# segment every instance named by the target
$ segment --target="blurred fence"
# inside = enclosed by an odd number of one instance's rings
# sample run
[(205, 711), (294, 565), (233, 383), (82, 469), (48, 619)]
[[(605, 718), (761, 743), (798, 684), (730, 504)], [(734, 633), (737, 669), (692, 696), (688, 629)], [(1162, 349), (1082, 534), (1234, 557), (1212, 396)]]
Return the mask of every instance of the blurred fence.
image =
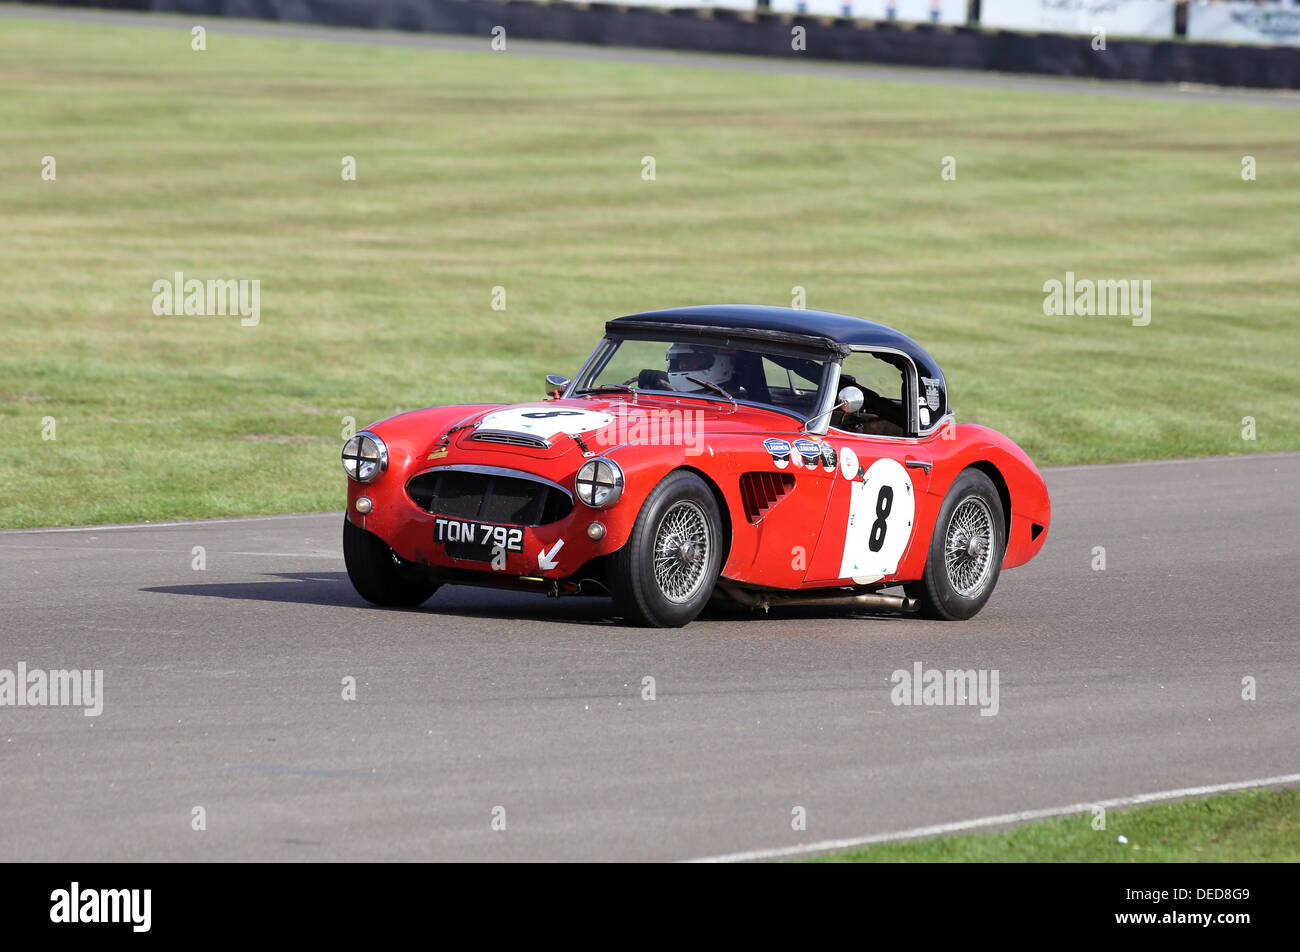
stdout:
[(1276, 3), (1176, 3), (1171, 0), (640, 0), (615, 4), (514, 0), (50, 0), (58, 5), (115, 7), (204, 16), (225, 16), (356, 27), (489, 36), (499, 25), (513, 38), (688, 50), (1162, 82), (1300, 89), (1300, 7)]

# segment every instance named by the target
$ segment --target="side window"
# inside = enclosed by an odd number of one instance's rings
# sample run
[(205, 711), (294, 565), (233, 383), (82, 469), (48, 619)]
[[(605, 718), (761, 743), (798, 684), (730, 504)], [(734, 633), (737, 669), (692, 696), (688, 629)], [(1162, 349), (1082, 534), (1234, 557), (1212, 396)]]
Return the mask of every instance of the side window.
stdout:
[(863, 392), (865, 398), (863, 407), (858, 413), (848, 414), (838, 411), (832, 415), (831, 426), (847, 432), (889, 436), (907, 436), (907, 414), (904, 369), (906, 361), (896, 355), (855, 352), (843, 360), (839, 387), (856, 386)]

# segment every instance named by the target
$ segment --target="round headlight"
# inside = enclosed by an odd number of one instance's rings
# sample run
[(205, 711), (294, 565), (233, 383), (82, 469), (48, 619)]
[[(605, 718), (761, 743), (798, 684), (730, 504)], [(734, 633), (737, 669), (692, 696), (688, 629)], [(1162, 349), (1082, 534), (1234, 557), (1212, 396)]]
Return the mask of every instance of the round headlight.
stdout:
[(342, 453), (342, 464), (348, 477), (358, 482), (368, 483), (374, 480), (386, 470), (388, 462), (388, 453), (386, 445), (379, 437), (371, 433), (363, 431), (355, 435), (345, 443)]
[(624, 485), (623, 473), (616, 463), (604, 458), (595, 458), (584, 463), (577, 472), (575, 486), (578, 497), (585, 505), (595, 508), (601, 508), (611, 505), (617, 501), (621, 495)]

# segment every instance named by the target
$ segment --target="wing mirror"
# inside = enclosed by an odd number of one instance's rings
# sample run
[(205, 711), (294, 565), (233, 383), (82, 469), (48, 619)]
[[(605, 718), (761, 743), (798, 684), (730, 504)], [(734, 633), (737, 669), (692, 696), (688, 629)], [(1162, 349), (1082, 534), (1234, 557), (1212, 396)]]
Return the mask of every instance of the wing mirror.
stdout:
[(547, 389), (547, 395), (558, 398), (559, 394), (569, 385), (571, 379), (561, 375), (555, 374), (548, 374), (545, 378)]
[(863, 407), (865, 400), (865, 396), (861, 389), (855, 386), (849, 386), (840, 390), (838, 397), (839, 404), (845, 413), (851, 414), (859, 412)]
[(812, 427), (817, 420), (837, 410), (842, 410), (847, 413), (852, 414), (861, 410), (865, 401), (865, 394), (857, 386), (848, 386), (840, 390), (837, 396), (837, 403), (829, 409), (822, 412), (811, 418), (805, 423), (804, 432), (810, 432)]

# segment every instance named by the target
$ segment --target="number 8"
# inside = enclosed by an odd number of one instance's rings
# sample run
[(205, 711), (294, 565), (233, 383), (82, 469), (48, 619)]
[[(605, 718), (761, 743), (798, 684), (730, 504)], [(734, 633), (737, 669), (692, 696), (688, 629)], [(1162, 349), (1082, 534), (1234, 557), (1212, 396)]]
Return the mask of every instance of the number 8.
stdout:
[(868, 542), (869, 549), (873, 552), (879, 552), (884, 544), (887, 528), (886, 520), (892, 509), (893, 493), (892, 486), (884, 485), (880, 489), (876, 505), (876, 512), (877, 518), (872, 524)]

